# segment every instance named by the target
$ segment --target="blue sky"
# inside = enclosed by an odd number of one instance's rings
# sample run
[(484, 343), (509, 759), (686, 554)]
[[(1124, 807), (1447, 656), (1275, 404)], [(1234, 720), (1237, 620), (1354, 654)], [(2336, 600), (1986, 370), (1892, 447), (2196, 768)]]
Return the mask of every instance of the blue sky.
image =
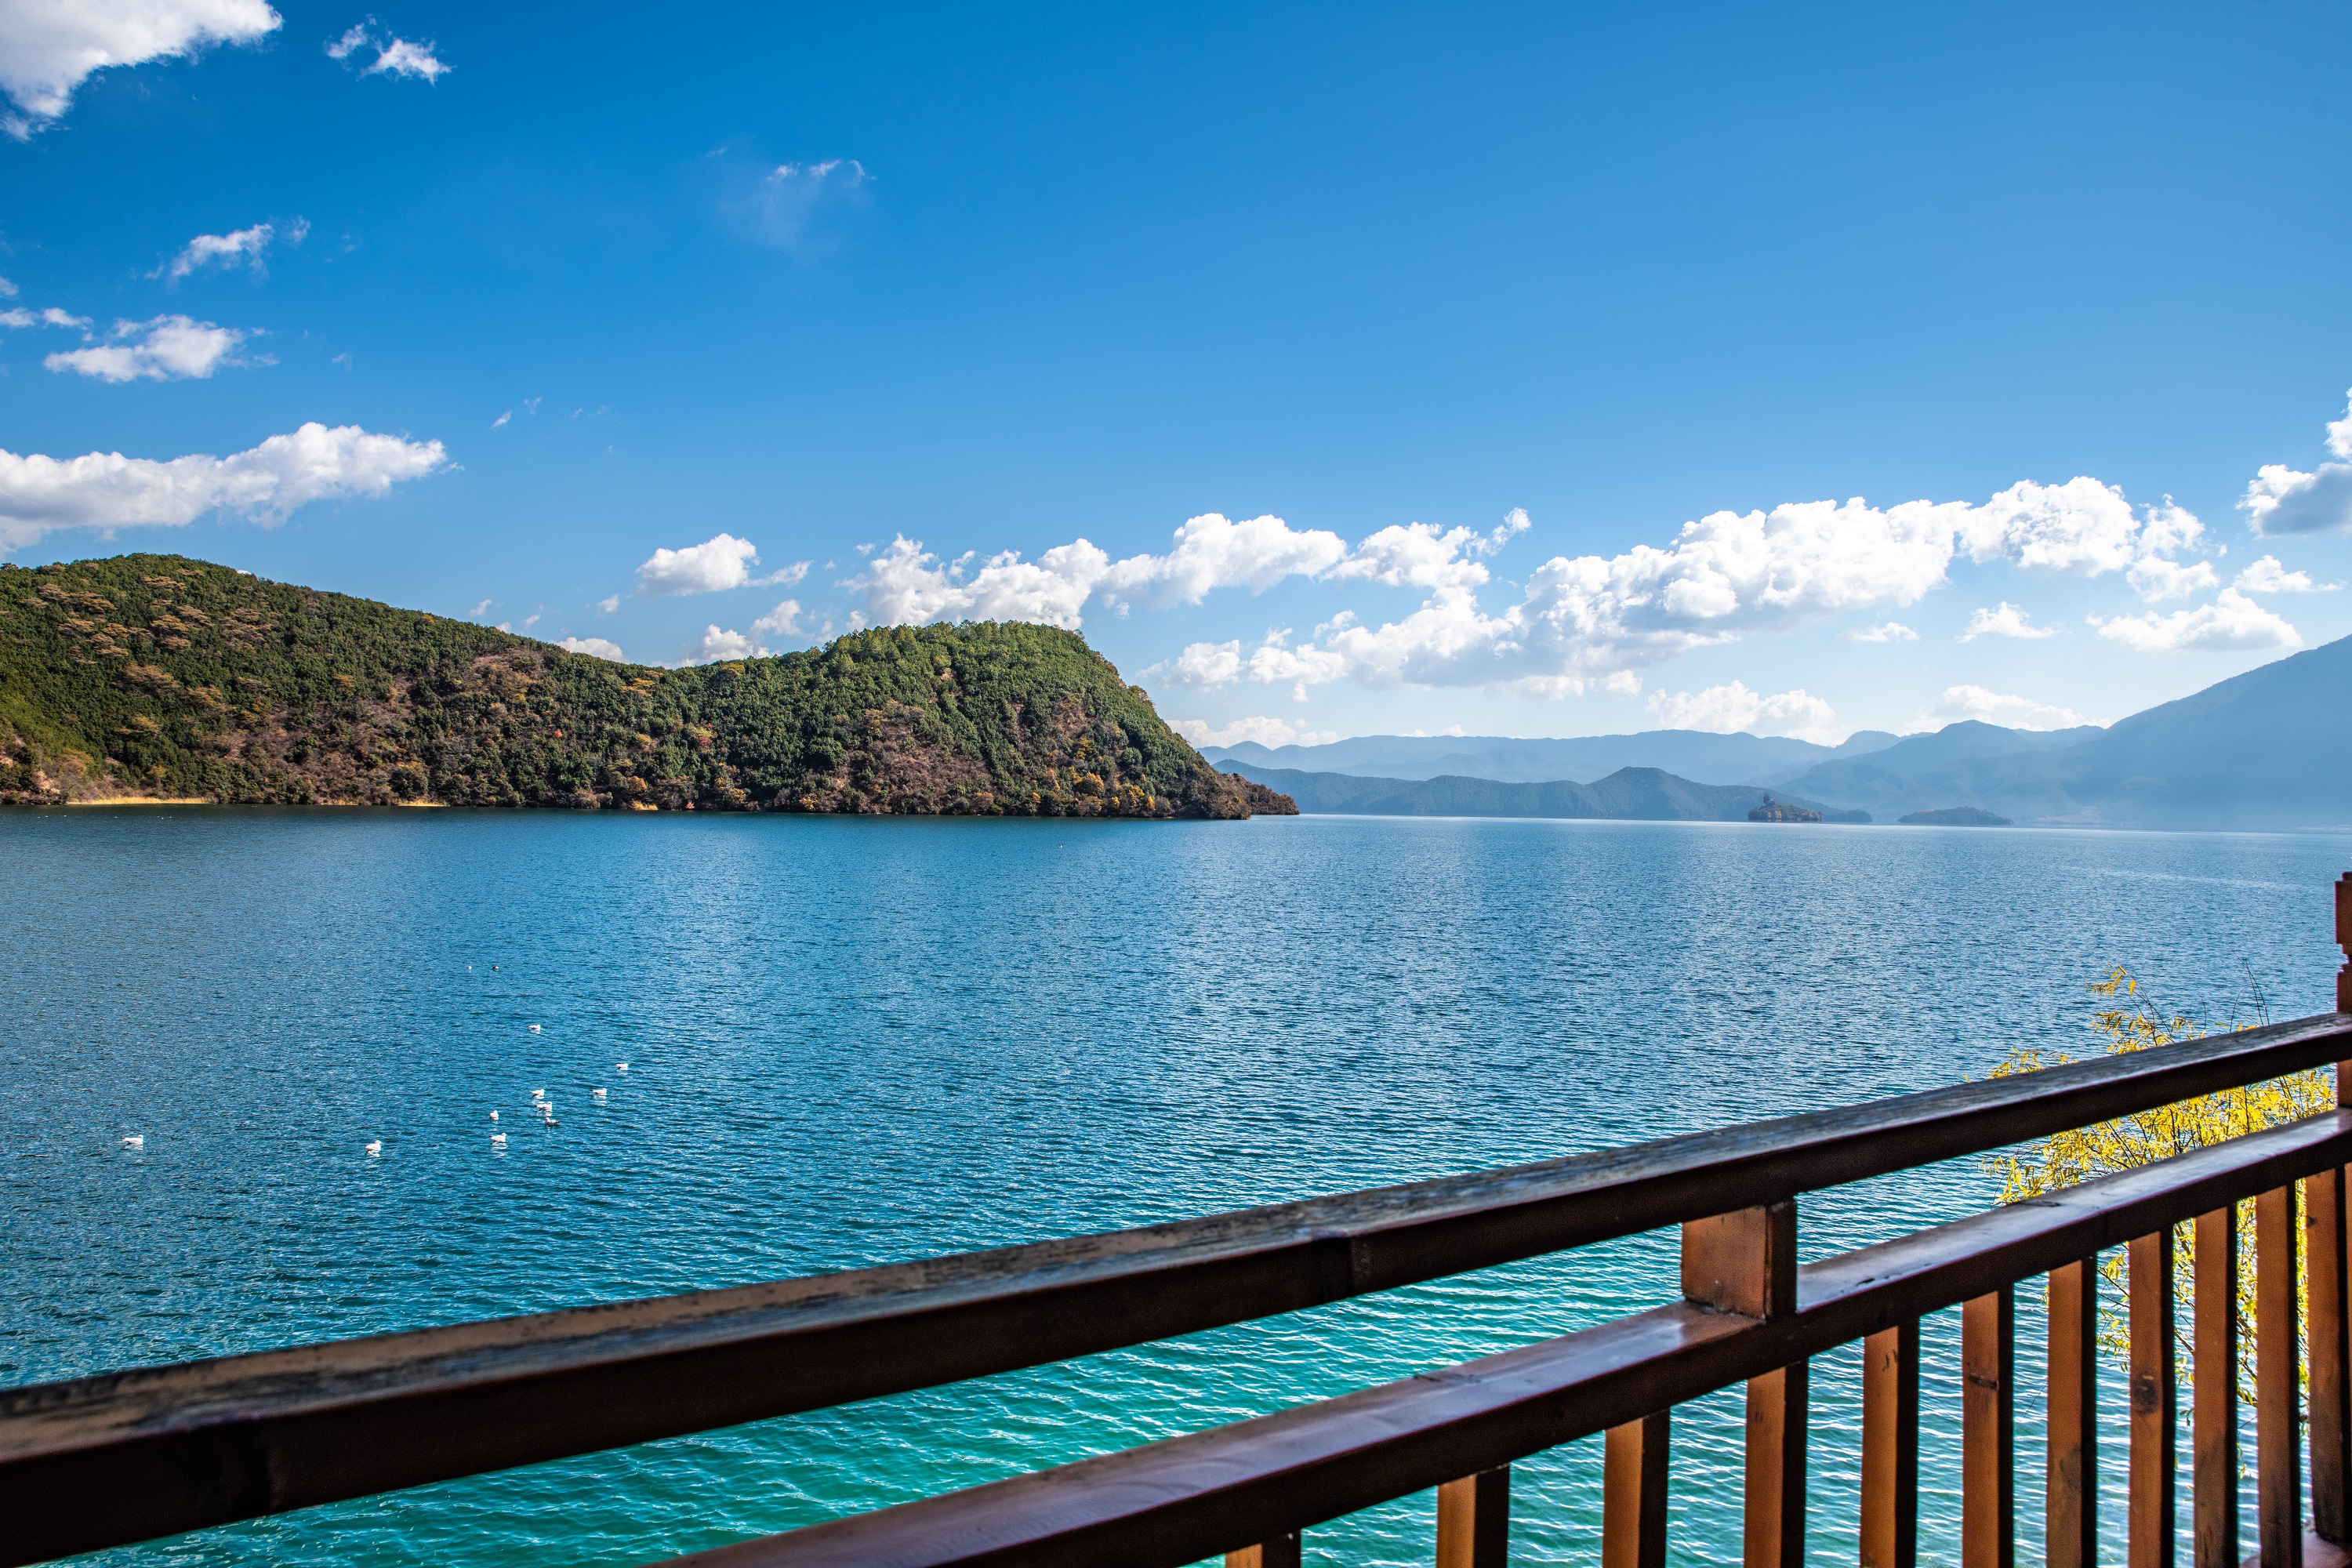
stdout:
[(858, 623), (997, 614), (1074, 624), (1200, 739), (1427, 731), (1575, 735), (1685, 724), (1835, 737), (1858, 727), (2105, 721), (2351, 630), (2352, 429), (2352, 343), (2343, 168), (2352, 17), (2339, 7), (1613, 7), (752, 8), (660, 18), (628, 10), (96, 0), (0, 30), (12, 131), (0, 148), (0, 543), (21, 563), (150, 548), (666, 661), (803, 646)]

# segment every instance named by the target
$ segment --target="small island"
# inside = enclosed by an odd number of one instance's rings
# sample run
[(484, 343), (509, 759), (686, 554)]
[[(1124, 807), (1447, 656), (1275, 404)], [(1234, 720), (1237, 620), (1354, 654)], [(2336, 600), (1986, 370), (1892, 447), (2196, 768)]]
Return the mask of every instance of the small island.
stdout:
[(1900, 825), (1950, 826), (2004, 826), (2012, 825), (2010, 819), (1973, 806), (1957, 806), (1910, 813), (1897, 819)]
[(1823, 819), (1820, 812), (1773, 799), (1768, 793), (1760, 805), (1748, 812), (1748, 820), (1754, 822), (1780, 823), (1819, 823)]

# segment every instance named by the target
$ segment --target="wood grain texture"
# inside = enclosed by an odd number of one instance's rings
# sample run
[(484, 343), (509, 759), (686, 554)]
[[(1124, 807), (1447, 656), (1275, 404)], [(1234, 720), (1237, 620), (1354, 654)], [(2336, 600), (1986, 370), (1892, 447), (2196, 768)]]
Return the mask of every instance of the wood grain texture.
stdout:
[(1914, 1318), (1865, 1337), (1864, 1343), (1864, 1396), (1860, 1544), (1861, 1568), (1915, 1568), (1916, 1559), (1918, 1373), (1918, 1324)]
[(1444, 1483), (1437, 1489), (1435, 1568), (1503, 1568), (1507, 1562), (1510, 1503), (1510, 1469), (1504, 1466)]
[(2168, 1227), (2133, 1238), (2128, 1245), (2128, 1301), (2130, 1399), (2127, 1561), (2129, 1568), (2173, 1568), (2175, 1537), (2177, 1395), (2172, 1289), (2172, 1233)]
[(2194, 1568), (2236, 1568), (2242, 1559), (2240, 1537), (2237, 1361), (2238, 1321), (2238, 1254), (2235, 1205), (2200, 1215), (2195, 1221), (2195, 1271), (2192, 1336), (2195, 1376), (2192, 1411)]
[(1608, 1428), (1605, 1436), (1601, 1568), (1665, 1568), (1671, 1412), (1661, 1410)]
[(2061, 1266), (2048, 1274), (2049, 1331), (2047, 1371), (2047, 1437), (2045, 1512), (2045, 1561), (2049, 1568), (2095, 1568), (2097, 1554), (2096, 1291), (2100, 1278), (2095, 1259), (2087, 1258)]
[(2352, 1534), (2346, 1498), (2347, 1475), (2352, 1473), (2352, 1386), (2347, 1386), (2347, 1258), (2345, 1253), (2344, 1172), (2339, 1167), (2307, 1177), (2304, 1183), (2304, 1240), (2308, 1319), (2305, 1331), (2308, 1359), (2306, 1415), (2310, 1447), (2312, 1531), (2323, 1538), (2340, 1542)]
[(1966, 1301), (1962, 1308), (1963, 1501), (1962, 1568), (2013, 1568), (2015, 1551), (2014, 1402), (2014, 1289), (2005, 1288)]
[(1263, 1543), (1228, 1552), (1224, 1555), (1225, 1568), (1300, 1568), (1303, 1544), (1300, 1533), (1293, 1531)]
[(2257, 1544), (2263, 1568), (2301, 1568), (2304, 1525), (2301, 1502), (2300, 1370), (2297, 1290), (2299, 1228), (2294, 1186), (2284, 1185), (2260, 1194), (2255, 1202), (2257, 1510)]
[(1810, 1363), (1801, 1361), (1751, 1379), (1747, 1384), (1743, 1534), (1743, 1568), (1802, 1568), (1806, 1526), (1808, 1420)]

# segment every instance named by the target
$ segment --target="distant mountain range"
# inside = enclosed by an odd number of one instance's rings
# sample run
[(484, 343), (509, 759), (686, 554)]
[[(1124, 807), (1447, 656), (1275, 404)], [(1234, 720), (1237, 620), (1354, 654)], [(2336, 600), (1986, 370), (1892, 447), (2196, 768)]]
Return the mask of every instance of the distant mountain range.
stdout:
[(1788, 738), (1666, 730), (1631, 734), (1555, 739), (1447, 736), (1367, 736), (1313, 746), (1266, 747), (1254, 742), (1201, 749), (1204, 758), (1229, 770), (1285, 769), (1418, 781), (1453, 775), (1516, 783), (1591, 782), (1625, 768), (1663, 770), (1688, 779), (1769, 782), (1835, 759), (1853, 757), (1896, 744), (1900, 738), (1886, 731), (1861, 731), (1835, 748)]
[(1821, 812), (1826, 821), (1868, 821), (1870, 816), (1781, 795), (1755, 785), (1717, 785), (1696, 783), (1654, 768), (1622, 768), (1591, 784), (1574, 781), (1520, 783), (1448, 775), (1423, 781), (1273, 769), (1250, 772), (1244, 776), (1294, 799), (1301, 812), (1313, 814), (1575, 818), (1580, 819), (1739, 821), (1769, 796)]
[[(1866, 731), (1835, 749), (1780, 739), (1680, 731), (1549, 741), (1462, 737), (1371, 737), (1319, 747), (1204, 749), (1216, 764), (1295, 796), (1302, 811), (1718, 820), (1741, 818), (1766, 788), (1834, 819), (1889, 821), (1903, 815), (1971, 807), (2033, 826), (2268, 830), (2352, 827), (2352, 637), (2287, 658), (2102, 728), (2027, 732), (1969, 721), (1906, 739)], [(1526, 776), (1549, 763), (1557, 770), (1550, 780)]]

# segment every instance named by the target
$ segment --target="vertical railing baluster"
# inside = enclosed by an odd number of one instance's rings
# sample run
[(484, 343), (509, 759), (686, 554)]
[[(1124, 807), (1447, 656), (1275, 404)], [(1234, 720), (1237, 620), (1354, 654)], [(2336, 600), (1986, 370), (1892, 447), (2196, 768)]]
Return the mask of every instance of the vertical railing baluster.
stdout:
[(2295, 1189), (2290, 1184), (2259, 1194), (2255, 1200), (2257, 1500), (2259, 1550), (2263, 1568), (2301, 1568), (2303, 1533), (2299, 1418), (2299, 1379)]
[(2176, 1389), (2172, 1290), (2172, 1237), (2169, 1228), (2128, 1243), (2128, 1316), (2131, 1399), (2127, 1549), (2128, 1568), (2172, 1568), (2175, 1552)]
[(1915, 1568), (1916, 1555), (1919, 1324), (1916, 1319), (1869, 1335), (1864, 1342), (1864, 1421), (1860, 1558), (1863, 1568)]
[(1262, 1543), (1228, 1552), (1224, 1558), (1225, 1568), (1300, 1568), (1302, 1550), (1301, 1532), (1294, 1531)]
[(1668, 1449), (1671, 1413), (1663, 1411), (1609, 1429), (1605, 1434), (1602, 1568), (1663, 1568), (1665, 1561)]
[(2050, 1273), (2048, 1283), (2049, 1321), (2045, 1563), (2048, 1568), (2095, 1568), (2096, 1558), (2096, 1261), (2094, 1258), (2064, 1266)]
[(2194, 1568), (2241, 1568), (2237, 1376), (2238, 1254), (2235, 1205), (2199, 1216), (2195, 1222), (2193, 1319), (2194, 1373), (2192, 1429), (2193, 1462)]
[[(2352, 871), (2340, 875), (2335, 887), (2336, 942), (2347, 958), (2336, 976), (2336, 1010), (2342, 1013), (2352, 1013)], [(2339, 1078), (2339, 1102), (2343, 1086)]]
[(2006, 1287), (1963, 1303), (1963, 1500), (1962, 1568), (2014, 1568), (2014, 1292)]
[(2346, 1477), (2352, 1465), (2352, 1407), (2347, 1407), (2347, 1366), (2343, 1172), (2339, 1166), (2306, 1178), (2303, 1184), (2305, 1215), (2304, 1237), (2308, 1321), (2305, 1329), (2308, 1360), (2307, 1388), (2312, 1527), (2321, 1538), (2340, 1543), (2347, 1541)]
[(1443, 1484), (1438, 1489), (1435, 1562), (1438, 1568), (1502, 1568), (1507, 1560), (1510, 1468), (1506, 1465)]
[(1809, 1387), (1809, 1363), (1800, 1362), (1751, 1380), (1747, 1388), (1745, 1509), (1743, 1543), (1743, 1568), (1802, 1568), (1804, 1552)]
[[(1801, 1568), (1803, 1553), (1808, 1364), (1801, 1362), (1750, 1380), (1747, 1392), (1744, 1562), (1747, 1568)], [(1797, 1310), (1796, 1205), (1786, 1201), (1686, 1223), (1682, 1231), (1681, 1281), (1685, 1299), (1696, 1304), (1765, 1321)]]

